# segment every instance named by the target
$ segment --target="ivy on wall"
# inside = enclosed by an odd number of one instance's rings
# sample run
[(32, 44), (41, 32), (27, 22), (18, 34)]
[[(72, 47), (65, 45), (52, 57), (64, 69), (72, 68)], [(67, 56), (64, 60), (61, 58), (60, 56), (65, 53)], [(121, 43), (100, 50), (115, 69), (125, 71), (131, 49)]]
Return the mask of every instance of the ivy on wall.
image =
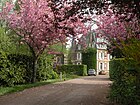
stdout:
[(90, 69), (95, 69), (96, 71), (96, 54), (97, 52), (95, 48), (87, 48), (87, 49), (82, 51), (82, 64), (87, 65), (87, 69), (89, 70)]

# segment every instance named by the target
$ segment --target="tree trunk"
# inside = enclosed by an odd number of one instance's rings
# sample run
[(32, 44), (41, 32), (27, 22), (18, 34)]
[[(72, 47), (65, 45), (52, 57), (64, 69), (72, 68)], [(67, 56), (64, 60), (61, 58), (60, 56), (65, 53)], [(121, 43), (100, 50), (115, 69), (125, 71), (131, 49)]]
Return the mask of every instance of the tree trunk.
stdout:
[(33, 62), (32, 75), (32, 81), (30, 82), (35, 83), (36, 82), (36, 78), (37, 68), (37, 57), (35, 56), (33, 56)]

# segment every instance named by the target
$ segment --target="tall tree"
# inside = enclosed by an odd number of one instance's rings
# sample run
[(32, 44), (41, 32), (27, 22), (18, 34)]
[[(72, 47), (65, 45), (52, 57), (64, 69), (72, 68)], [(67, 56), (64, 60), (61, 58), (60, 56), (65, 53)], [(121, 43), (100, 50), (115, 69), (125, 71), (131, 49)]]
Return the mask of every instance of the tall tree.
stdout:
[(80, 8), (82, 12), (87, 12), (82, 10), (85, 9), (89, 8), (87, 9), (90, 10), (91, 13), (102, 14), (100, 13), (104, 13), (109, 9), (107, 8), (111, 7), (113, 11), (116, 15), (121, 14), (125, 15), (124, 16), (123, 18), (127, 20), (131, 20), (135, 15), (139, 20), (140, 18), (140, 1), (138, 0), (74, 0), (76, 1), (75, 5), (78, 6), (80, 7), (78, 8)]
[(21, 37), (21, 41), (29, 46), (31, 52), (33, 57), (33, 69), (32, 82), (36, 82), (36, 70), (37, 62), (39, 57), (43, 52), (43, 51), (51, 45), (60, 42), (64, 43), (66, 41), (66, 37), (75, 36), (73, 37), (78, 38), (78, 35), (81, 34), (85, 35), (87, 32), (87, 28), (82, 21), (86, 19), (80, 17), (80, 14), (76, 14), (70, 15), (70, 11), (73, 5), (73, 2), (69, 2), (66, 0), (60, 3), (55, 2), (55, 3), (50, 0), (18, 0), (18, 2), (16, 2), (16, 7), (12, 0), (9, 3), (8, 1), (2, 10), (2, 11), (0, 15), (2, 20), (6, 21), (7, 24), (9, 28), (13, 30), (17, 35)]
[[(120, 18), (115, 15), (114, 15), (113, 11), (109, 10), (108, 11), (105, 15), (103, 14), (99, 16), (98, 17), (99, 22), (98, 23), (98, 30), (97, 28), (96, 32), (98, 35), (98, 37), (103, 37), (110, 43), (108, 43), (112, 51), (117, 51), (117, 49), (120, 53), (120, 50), (123, 54), (124, 55), (128, 57), (128, 56), (136, 60), (140, 63), (139, 61), (140, 59), (138, 56), (133, 56), (136, 55), (136, 52), (139, 52), (139, 43), (138, 43), (140, 39), (140, 33), (139, 20), (138, 22), (137, 18), (134, 18), (130, 21), (124, 21), (120, 20)], [(137, 45), (137, 49), (134, 50), (134, 47), (135, 49)], [(130, 48), (130, 52), (129, 50)]]

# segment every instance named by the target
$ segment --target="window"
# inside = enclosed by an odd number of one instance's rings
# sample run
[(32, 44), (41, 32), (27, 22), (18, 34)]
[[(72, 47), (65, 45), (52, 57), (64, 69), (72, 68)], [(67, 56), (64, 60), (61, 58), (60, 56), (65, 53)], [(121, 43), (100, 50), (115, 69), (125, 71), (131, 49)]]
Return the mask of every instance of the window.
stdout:
[(104, 69), (103, 68), (103, 63), (100, 63), (100, 70)]
[(103, 53), (101, 53), (101, 59), (103, 59)]
[(79, 51), (77, 54), (77, 60), (81, 60), (81, 53)]
[(101, 53), (101, 59), (104, 59), (104, 53)]

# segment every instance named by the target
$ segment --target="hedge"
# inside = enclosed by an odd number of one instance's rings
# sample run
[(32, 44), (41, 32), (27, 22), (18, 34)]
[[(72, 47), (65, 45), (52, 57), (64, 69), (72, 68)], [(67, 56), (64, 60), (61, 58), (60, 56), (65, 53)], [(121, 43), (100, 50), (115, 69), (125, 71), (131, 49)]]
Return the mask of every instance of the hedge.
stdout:
[(25, 78), (25, 73), (26, 71), (24, 65), (17, 64), (11, 63), (13, 61), (10, 61), (7, 57), (6, 53), (2, 52), (0, 52), (0, 82), (1, 80), (0, 85), (3, 86), (11, 86), (17, 84), (25, 83), (25, 79), (24, 76)]
[(91, 69), (95, 69), (96, 71), (96, 53), (97, 53), (96, 49), (92, 48), (88, 48), (82, 52), (82, 64), (87, 65), (87, 70)]
[(25, 83), (30, 83), (31, 82), (32, 68), (32, 57), (27, 55), (21, 54), (11, 54), (7, 55), (7, 57), (8, 59), (12, 65), (19, 65), (25, 67), (22, 69), (25, 69), (24, 76), (23, 76)]
[[(124, 72), (125, 67), (124, 63), (124, 59), (122, 58), (118, 59), (120, 58), (111, 60), (109, 66), (110, 66), (109, 69), (110, 67), (109, 71), (110, 79), (112, 80), (116, 80), (116, 79), (121, 77), (123, 75), (120, 73)], [(122, 71), (121, 72), (121, 70), (122, 70)]]
[(133, 60), (129, 59), (126, 60), (122, 58), (118, 59), (114, 59), (110, 61), (110, 70), (109, 74), (112, 81), (113, 79), (113, 83), (111, 87), (110, 95), (110, 99), (113, 101), (122, 105), (139, 105), (138, 102), (138, 92), (137, 85), (140, 85), (136, 83), (137, 79), (137, 68), (135, 68), (136, 66), (135, 67), (135, 62)]
[[(31, 83), (32, 67), (32, 57), (27, 55), (21, 54), (7, 54), (4, 52), (0, 52), (0, 86), (11, 86), (19, 84), (30, 83)], [(58, 78), (58, 74), (54, 71), (53, 71), (52, 67), (52, 63), (51, 59), (53, 59), (47, 55), (39, 58), (38, 64), (37, 75), (37, 81), (41, 81), (49, 79), (53, 79)]]
[(51, 55), (42, 54), (39, 59), (38, 62), (37, 76), (37, 80), (40, 81), (50, 79), (54, 79), (58, 78), (58, 74), (53, 70), (53, 65), (52, 67), (53, 60)]
[(73, 74), (81, 76), (83, 76), (87, 75), (87, 66), (85, 65), (62, 65), (57, 67), (58, 72), (60, 72), (68, 74)]

